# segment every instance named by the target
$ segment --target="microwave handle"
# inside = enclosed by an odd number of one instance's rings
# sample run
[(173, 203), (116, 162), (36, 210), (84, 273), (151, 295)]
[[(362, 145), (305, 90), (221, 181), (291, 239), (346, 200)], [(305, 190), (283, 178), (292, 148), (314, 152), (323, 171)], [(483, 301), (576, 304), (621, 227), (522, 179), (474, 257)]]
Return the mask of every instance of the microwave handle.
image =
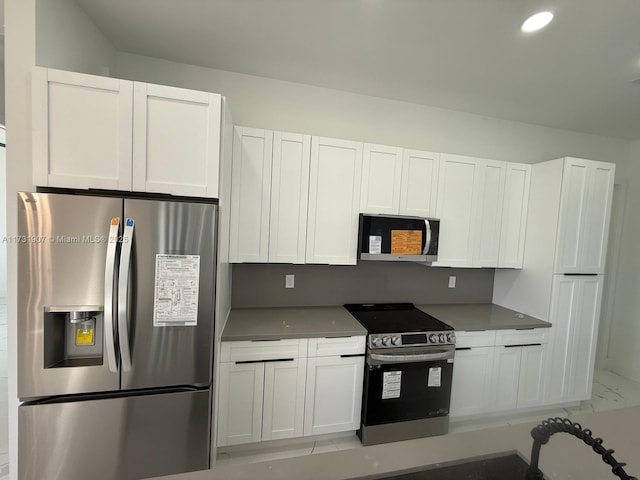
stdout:
[(425, 220), (426, 238), (425, 245), (423, 253), (423, 255), (427, 255), (431, 244), (431, 229), (429, 220)]

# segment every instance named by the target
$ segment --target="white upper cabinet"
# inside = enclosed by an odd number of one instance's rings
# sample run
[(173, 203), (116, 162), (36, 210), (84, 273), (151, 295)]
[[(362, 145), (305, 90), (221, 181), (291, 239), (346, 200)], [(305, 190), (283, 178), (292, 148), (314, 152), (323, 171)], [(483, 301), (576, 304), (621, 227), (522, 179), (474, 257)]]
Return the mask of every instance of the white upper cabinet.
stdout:
[(604, 267), (609, 227), (615, 168), (613, 164), (573, 158), (565, 158), (564, 163), (560, 204), (559, 223), (554, 273), (604, 273)]
[(273, 160), (271, 178), (271, 206), (269, 228), (269, 251), (268, 260), (272, 263), (305, 263), (308, 196), (309, 190), (309, 169), (311, 142), (311, 136), (290, 133), (274, 132), (273, 141)]
[(35, 185), (85, 189), (92, 188), (123, 190), (131, 190), (132, 156), (133, 86), (132, 82), (109, 78), (34, 67), (32, 79), (33, 101), (33, 181)]
[(398, 214), (400, 201), (402, 166), (403, 161), (401, 148), (379, 145), (365, 144), (362, 172), (362, 186), (360, 208), (361, 213), (378, 214)]
[(357, 239), (363, 152), (363, 143), (312, 136), (309, 190), (306, 263), (355, 265), (357, 254)]
[(236, 127), (233, 152), (230, 248), (230, 262), (305, 263), (310, 150), (311, 136), (242, 127)]
[(403, 153), (402, 184), (401, 182), (399, 214), (403, 215), (423, 217), (435, 217), (438, 191), (438, 179), (440, 162), (439, 154), (423, 151), (405, 149)]
[(526, 228), (530, 186), (531, 166), (517, 163), (507, 162), (503, 204), (498, 263), (497, 267), (506, 268), (522, 268), (523, 264)]
[(478, 159), (479, 170), (478, 215), (475, 233), (476, 238), (473, 265), (477, 266), (494, 268), (498, 266), (498, 258), (499, 254), (505, 181), (506, 173), (506, 162)]
[(216, 94), (35, 67), (32, 78), (33, 100), (33, 181), (36, 186), (151, 192), (203, 197), (218, 197), (220, 141), (222, 114), (222, 97)]
[(444, 266), (467, 267), (474, 267), (475, 236), (479, 207), (480, 166), (477, 159), (463, 156), (447, 154), (441, 154), (438, 190), (437, 215), (440, 221), (438, 260), (434, 265)]
[(377, 214), (404, 215), (422, 217), (434, 217), (436, 213), (437, 190), (439, 166), (439, 155), (434, 153), (380, 145), (364, 144), (364, 151), (360, 210), (362, 213)]
[(230, 262), (266, 262), (268, 258), (269, 222), (271, 184), (272, 150), (273, 132), (245, 127), (235, 127), (233, 152), (231, 197)]
[(218, 198), (220, 140), (222, 96), (218, 94), (190, 90), (179, 88), (134, 82), (133, 168), (133, 191), (167, 193), (178, 195), (209, 197)]

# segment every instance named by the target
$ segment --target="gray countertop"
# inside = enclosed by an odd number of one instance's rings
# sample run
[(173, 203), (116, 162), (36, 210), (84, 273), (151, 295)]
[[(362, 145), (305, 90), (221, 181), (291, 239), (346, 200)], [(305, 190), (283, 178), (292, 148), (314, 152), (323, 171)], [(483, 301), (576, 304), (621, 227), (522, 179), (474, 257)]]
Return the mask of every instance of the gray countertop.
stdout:
[(431, 304), (429, 305), (416, 305), (417, 308), (448, 324), (458, 331), (496, 330), (505, 329), (522, 329), (551, 327), (551, 323), (493, 304), (449, 304), (437, 305)]
[[(439, 436), (352, 449), (249, 464), (229, 465), (215, 469), (168, 476), (166, 480), (292, 480), (296, 479), (317, 480), (341, 480), (381, 474), (419, 466), (452, 461), (499, 452), (517, 450), (528, 460), (533, 441), (529, 431), (547, 416), (540, 412), (537, 421), (472, 431), (455, 433)], [(541, 450), (540, 467), (550, 480), (591, 480), (612, 478), (611, 467), (606, 465), (599, 456), (577, 438), (564, 433), (553, 436)], [(605, 447), (615, 449), (615, 459), (628, 462), (625, 471), (637, 477), (640, 473), (640, 434), (640, 407), (630, 407), (611, 411), (576, 415), (572, 420), (580, 422), (583, 427), (592, 429), (594, 435), (603, 438)]]
[(305, 338), (337, 336), (366, 335), (366, 330), (347, 310), (340, 306), (333, 307), (304, 307), (232, 309), (222, 335), (222, 341), (255, 340), (270, 340), (290, 338)]
[[(222, 341), (263, 340), (336, 336), (367, 335), (364, 327), (342, 306), (325, 307), (244, 308), (232, 310), (222, 335)], [(416, 305), (419, 309), (450, 325), (459, 331), (541, 328), (552, 326), (550, 323), (492, 304), (445, 304), (443, 305)]]

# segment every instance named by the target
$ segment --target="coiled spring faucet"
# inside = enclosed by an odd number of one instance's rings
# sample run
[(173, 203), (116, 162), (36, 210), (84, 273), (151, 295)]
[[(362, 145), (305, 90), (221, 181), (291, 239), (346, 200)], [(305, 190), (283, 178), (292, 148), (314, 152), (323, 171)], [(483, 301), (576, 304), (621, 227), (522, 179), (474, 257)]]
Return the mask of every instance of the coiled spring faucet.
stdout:
[(625, 472), (624, 467), (627, 463), (619, 462), (613, 457), (614, 450), (603, 447), (601, 438), (593, 438), (591, 430), (582, 428), (581, 424), (572, 422), (568, 419), (562, 419), (558, 417), (545, 420), (530, 432), (534, 440), (532, 449), (530, 466), (527, 472), (527, 480), (543, 480), (543, 474), (538, 467), (541, 446), (547, 443), (553, 434), (561, 432), (566, 432), (580, 439), (586, 444), (592, 447), (593, 451), (600, 455), (605, 463), (611, 466), (613, 474), (623, 480), (638, 480), (636, 477), (630, 476)]

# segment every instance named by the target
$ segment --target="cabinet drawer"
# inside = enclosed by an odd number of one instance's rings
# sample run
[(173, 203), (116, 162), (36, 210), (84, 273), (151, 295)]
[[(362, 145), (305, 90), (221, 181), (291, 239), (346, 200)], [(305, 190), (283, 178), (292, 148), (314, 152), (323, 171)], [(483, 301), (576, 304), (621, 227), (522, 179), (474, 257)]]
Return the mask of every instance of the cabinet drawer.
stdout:
[(307, 339), (282, 339), (280, 340), (245, 341), (221, 342), (221, 362), (254, 361), (307, 357)]
[(308, 341), (308, 357), (318, 357), (342, 355), (364, 354), (365, 350), (366, 340), (366, 336), (350, 336), (348, 337), (333, 337), (311, 338)]
[(456, 341), (456, 348), (479, 347), (490, 346), (494, 346), (496, 333), (495, 331), (486, 330), (484, 331), (455, 331)]
[(496, 333), (496, 340), (495, 344), (500, 346), (505, 345), (545, 344), (543, 343), (548, 343), (549, 328), (539, 328), (535, 329), (518, 330), (514, 329), (504, 330), (498, 330)]

